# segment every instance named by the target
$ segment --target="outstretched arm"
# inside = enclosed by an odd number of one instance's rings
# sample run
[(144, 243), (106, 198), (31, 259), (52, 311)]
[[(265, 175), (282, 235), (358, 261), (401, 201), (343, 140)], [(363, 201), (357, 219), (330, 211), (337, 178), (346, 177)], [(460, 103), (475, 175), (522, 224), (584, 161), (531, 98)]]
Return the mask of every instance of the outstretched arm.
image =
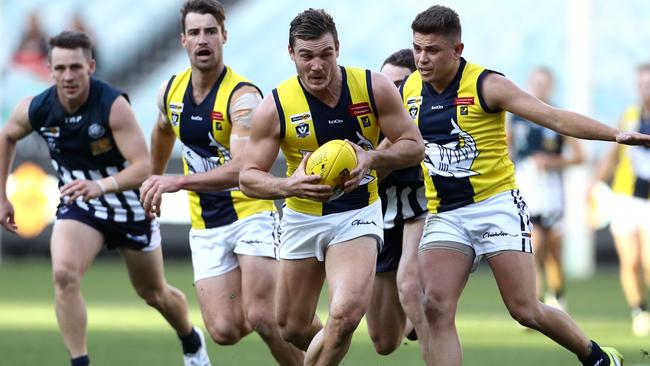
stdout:
[(301, 163), (291, 177), (276, 177), (269, 173), (278, 153), (280, 144), (280, 123), (277, 111), (272, 96), (267, 96), (262, 103), (253, 117), (250, 139), (246, 148), (246, 153), (242, 160), (242, 167), (239, 178), (241, 191), (249, 197), (268, 199), (276, 199), (294, 196), (321, 201), (326, 201), (332, 193), (331, 186), (316, 184), (321, 180), (319, 175), (305, 175), (304, 166), (308, 156), (304, 157)]
[(485, 77), (482, 88), (482, 93), (486, 102), (491, 109), (502, 109), (516, 114), (526, 119), (565, 135), (592, 140), (614, 141), (624, 144), (650, 146), (650, 136), (634, 132), (622, 132), (581, 114), (553, 107), (546, 104), (517, 87), (514, 83), (499, 74), (491, 73)]
[(6, 187), (10, 168), (12, 164), (15, 152), (17, 142), (32, 131), (28, 116), (28, 111), (32, 98), (30, 97), (23, 100), (16, 108), (8, 120), (6, 125), (0, 132), (0, 224), (9, 231), (15, 233), (17, 228), (14, 218), (14, 210), (12, 205), (9, 201), (6, 192)]

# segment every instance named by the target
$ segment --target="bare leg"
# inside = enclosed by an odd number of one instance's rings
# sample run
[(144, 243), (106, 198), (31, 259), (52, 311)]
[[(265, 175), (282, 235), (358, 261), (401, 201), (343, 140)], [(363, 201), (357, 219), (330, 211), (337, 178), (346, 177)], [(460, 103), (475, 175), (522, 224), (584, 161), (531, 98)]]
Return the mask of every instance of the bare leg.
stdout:
[(366, 316), (366, 320), (368, 327), (368, 331), (376, 351), (381, 355), (385, 355), (389, 354), (399, 347), (403, 338), (406, 319), (406, 316), (402, 308), (399, 298), (396, 281), (396, 271), (377, 273), (375, 277), (371, 299)]
[(544, 296), (544, 282), (543, 275), (545, 272), (544, 263), (548, 255), (548, 250), (545, 232), (542, 228), (535, 227), (531, 233), (531, 242), (533, 246), (534, 252), (536, 271), (535, 270), (536, 286), (536, 295), (538, 299), (542, 299)]
[(620, 265), (620, 280), (624, 295), (630, 307), (638, 307), (643, 301), (643, 292), (644, 288), (641, 276), (641, 249), (638, 238), (637, 232), (628, 234), (614, 234), (616, 249), (618, 254)]
[(280, 260), (280, 274), (277, 287), (276, 311), (278, 324), (282, 338), (302, 350), (306, 351), (315, 335), (322, 329), (322, 324), (315, 312), (325, 276), (324, 264), (313, 257), (299, 260)]
[(423, 306), (424, 291), (418, 273), (418, 250), (425, 219), (408, 221), (404, 225), (404, 230), (402, 250), (402, 256), (398, 267), (397, 280), (401, 303), (403, 308), (418, 336), (418, 340), (420, 345), (420, 350), (424, 357), (429, 341), (429, 332)]
[(54, 225), (50, 246), (52, 262), (53, 277), (55, 292), (55, 308), (58, 324), (71, 359), (88, 354), (86, 339), (87, 323), (86, 306), (80, 290), (81, 281), (88, 268), (103, 246), (103, 235), (96, 230), (80, 222), (72, 220), (57, 220)]
[(375, 276), (377, 245), (376, 239), (368, 236), (364, 236), (345, 242), (336, 244), (329, 247), (326, 253), (325, 265), (329, 287), (329, 317), (321, 335), (315, 337), (309, 346), (305, 359), (305, 365), (338, 365), (348, 351), (353, 333), (367, 309), (372, 292), (372, 284)]
[(455, 318), (458, 301), (470, 274), (473, 258), (460, 252), (452, 250), (435, 248), (423, 251), (418, 254), (418, 268), (421, 282), (424, 289), (423, 305), (429, 332), (429, 341), (425, 349), (425, 360), (428, 366), (460, 366), (462, 361), (462, 351), (455, 323)]
[(251, 332), (251, 328), (246, 321), (243, 309), (241, 289), (241, 285), (242, 277), (240, 268), (238, 267), (230, 271), (221, 275), (206, 278), (198, 280), (195, 284), (196, 291), (203, 319), (208, 332), (215, 343), (222, 345), (232, 345)]
[(534, 258), (530, 253), (507, 251), (489, 259), (489, 263), (495, 278), (504, 302), (512, 317), (524, 326), (538, 330), (554, 341), (575, 354), (579, 357), (586, 357), (590, 351), (590, 341), (572, 319), (564, 312), (543, 304), (538, 300), (535, 294), (535, 269)]
[(149, 252), (145, 252), (127, 249), (120, 249), (120, 252), (126, 264), (131, 282), (137, 294), (149, 305), (157, 309), (160, 313), (174, 329), (178, 335), (186, 335), (190, 333), (192, 329), (192, 325), (190, 321), (186, 299), (184, 294), (179, 290), (169, 285), (164, 276), (164, 271), (162, 250), (160, 246)]
[(559, 232), (553, 229), (548, 229), (546, 233), (546, 237), (548, 248), (548, 252), (544, 263), (546, 279), (549, 289), (555, 294), (562, 294), (564, 291), (564, 274), (562, 266), (562, 238)]
[(276, 361), (281, 365), (302, 365), (304, 358), (304, 353), (283, 339), (280, 335), (276, 320), (275, 305), (275, 297), (278, 262), (273, 258), (238, 255), (242, 276), (242, 283), (243, 305), (248, 323), (254, 331), (258, 333), (268, 346)]

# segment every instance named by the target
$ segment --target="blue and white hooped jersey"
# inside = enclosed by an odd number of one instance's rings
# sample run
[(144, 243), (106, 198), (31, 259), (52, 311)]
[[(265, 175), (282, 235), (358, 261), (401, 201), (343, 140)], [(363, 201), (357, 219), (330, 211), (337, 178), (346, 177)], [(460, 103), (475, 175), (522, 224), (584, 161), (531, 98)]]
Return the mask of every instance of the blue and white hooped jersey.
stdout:
[[(101, 80), (92, 78), (90, 82), (90, 89), (87, 101), (75, 113), (67, 113), (57, 98), (56, 85), (47, 89), (32, 100), (29, 107), (29, 118), (32, 129), (44, 138), (49, 148), (52, 163), (58, 175), (59, 187), (76, 179), (97, 180), (116, 174), (129, 164), (120, 152), (113, 138), (109, 122), (110, 111), (113, 104), (120, 95), (127, 96)], [(97, 218), (117, 222), (125, 222), (142, 221), (147, 219), (139, 198), (139, 190), (126, 190), (121, 192), (105, 194), (86, 203), (80, 197), (73, 203), (80, 208), (91, 213)]]

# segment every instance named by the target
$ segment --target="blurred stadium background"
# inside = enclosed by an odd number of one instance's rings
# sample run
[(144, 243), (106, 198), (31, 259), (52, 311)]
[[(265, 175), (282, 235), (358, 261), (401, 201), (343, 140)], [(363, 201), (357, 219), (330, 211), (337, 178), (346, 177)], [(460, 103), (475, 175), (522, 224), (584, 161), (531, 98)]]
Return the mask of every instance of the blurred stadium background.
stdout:
[[(542, 2), (528, 0), (440, 1), (455, 9), (461, 17), (466, 59), (503, 73), (524, 88), (528, 73), (534, 66), (547, 65), (558, 76), (554, 104), (585, 113), (613, 126), (624, 107), (635, 101), (635, 68), (639, 63), (650, 61), (650, 2), (646, 0), (549, 0)], [(182, 0), (115, 0), (103, 2), (76, 0), (30, 0), (16, 1), (2, 0), (0, 29), (5, 46), (0, 48), (0, 126), (4, 125), (16, 104), (24, 97), (38, 93), (50, 84), (45, 65), (32, 55), (18, 52), (31, 24), (37, 22), (44, 37), (48, 37), (70, 27), (75, 21), (83, 23), (96, 41), (98, 76), (128, 92), (137, 117), (148, 139), (156, 116), (155, 96), (161, 83), (187, 66), (186, 55), (180, 44), (178, 13)], [(287, 54), (288, 24), (298, 12), (308, 7), (323, 7), (332, 14), (337, 24), (341, 46), (340, 63), (378, 70), (386, 56), (394, 51), (411, 45), (410, 23), (416, 14), (434, 3), (411, 0), (301, 1), (223, 0), (227, 13), (228, 42), (224, 50), (226, 63), (258, 84), (266, 95), (281, 81), (295, 73)], [(8, 285), (6, 275), (16, 276), (35, 268), (24, 259), (46, 258), (48, 254), (49, 224), (58, 198), (54, 179), (42, 173), (52, 173), (45, 145), (37, 138), (31, 137), (20, 142), (13, 170), (23, 166), (11, 179), (12, 194), (24, 231), (22, 237), (0, 232), (0, 286)], [(586, 142), (589, 162), (567, 173), (569, 201), (565, 259), (570, 277), (591, 283), (606, 273), (617, 308), (623, 312), (622, 323), (627, 320), (627, 311), (615, 278), (616, 258), (604, 218), (600, 218), (595, 232), (587, 225), (586, 188), (593, 167), (607, 147), (604, 143)], [(188, 259), (187, 233), (189, 219), (185, 194), (165, 196), (163, 211), (163, 239), (166, 257)], [(190, 261), (175, 264), (186, 277), (179, 280), (188, 283)], [(170, 171), (180, 173), (181, 167), (177, 150)], [(0, 355), (8, 349), (0, 331)], [(15, 289), (15, 300), (25, 296)], [(102, 253), (102, 257), (113, 258), (113, 253)], [(572, 296), (574, 284), (569, 289), (569, 302)], [(47, 271), (46, 261), (39, 264)], [(192, 298), (191, 288), (185, 292)]]

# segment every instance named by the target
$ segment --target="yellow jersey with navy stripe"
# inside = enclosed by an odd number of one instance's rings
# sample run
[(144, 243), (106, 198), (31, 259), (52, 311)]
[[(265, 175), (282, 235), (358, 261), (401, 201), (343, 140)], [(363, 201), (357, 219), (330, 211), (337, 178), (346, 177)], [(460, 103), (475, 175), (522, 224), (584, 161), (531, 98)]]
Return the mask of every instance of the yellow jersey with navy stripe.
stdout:
[[(231, 160), (230, 145), (231, 120), (229, 107), (233, 92), (246, 85), (255, 86), (242, 76), (235, 73), (228, 67), (224, 67), (223, 72), (207, 96), (198, 105), (194, 100), (191, 79), (191, 67), (171, 78), (168, 83), (164, 98), (167, 117), (177, 137), (181, 142), (184, 171), (186, 175), (205, 172), (215, 168)], [(276, 210), (273, 201), (253, 199), (246, 196), (236, 187), (228, 190), (217, 192), (188, 192), (192, 227), (199, 229), (211, 228), (231, 224), (237, 220), (260, 212)]]
[(430, 83), (424, 82), (417, 71), (410, 75), (402, 86), (401, 90), (405, 107), (417, 124), (425, 142), (425, 157), (422, 165), (429, 211), (433, 213), (447, 211), (462, 207), (472, 203), (482, 201), (499, 193), (516, 188), (513, 164), (509, 157), (505, 129), (505, 111), (491, 111), (481, 96), (481, 84), (485, 76), (494, 71), (469, 63), (461, 57), (459, 68), (454, 78), (442, 93), (438, 93)]
[[(307, 91), (302, 85), (298, 76), (285, 81), (272, 91), (280, 121), (281, 149), (287, 160), (287, 177), (293, 173), (306, 153), (315, 151), (318, 147), (331, 140), (338, 139), (347, 139), (368, 150), (376, 149), (380, 131), (377, 121), (377, 111), (372, 90), (370, 70), (340, 66), (342, 77), (342, 88), (338, 103), (333, 108), (327, 105)], [(335, 199), (324, 203), (296, 197), (287, 198), (286, 205), (291, 209), (302, 213), (319, 216), (366, 207), (378, 199), (378, 193), (376, 173), (373, 169), (362, 181), (358, 188)]]
[[(612, 186), (613, 191), (620, 194), (650, 200), (650, 148), (642, 146), (637, 146), (619, 145), (619, 161), (615, 173)], [(642, 119), (641, 109), (635, 105), (627, 109), (622, 118), (621, 125), (621, 129), (627, 131), (636, 131), (647, 134), (650, 134), (650, 119)]]

